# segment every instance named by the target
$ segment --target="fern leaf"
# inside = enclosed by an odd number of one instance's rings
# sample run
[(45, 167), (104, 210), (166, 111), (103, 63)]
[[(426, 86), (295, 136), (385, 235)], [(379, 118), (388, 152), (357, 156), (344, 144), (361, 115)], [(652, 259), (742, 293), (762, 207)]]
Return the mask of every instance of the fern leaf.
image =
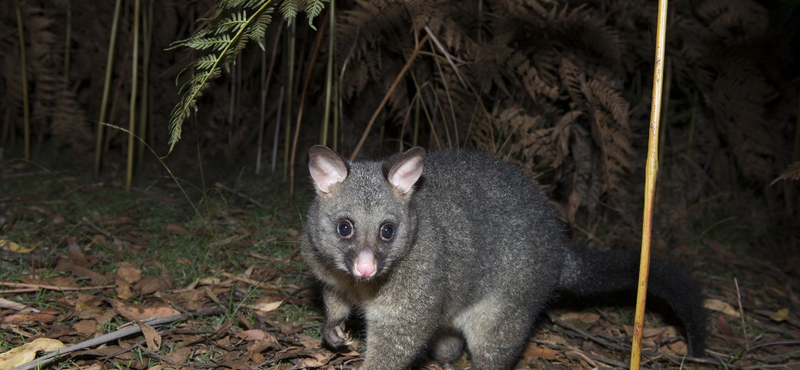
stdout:
[(781, 173), (779, 177), (772, 181), (771, 186), (781, 180), (785, 180), (800, 181), (800, 161), (797, 161), (792, 164), (785, 170)]
[(265, 10), (256, 22), (252, 25), (250, 29), (246, 35), (250, 40), (255, 40), (259, 46), (262, 50), (266, 50), (265, 41), (265, 36), (267, 27), (271, 23), (272, 19), (272, 14), (273, 8), (271, 7)]
[(313, 24), (313, 19), (319, 16), (324, 8), (324, 3), (330, 0), (306, 0), (305, 5), (305, 10), (308, 21), (310, 27), (316, 31), (316, 27)]
[(228, 32), (236, 28), (241, 27), (247, 23), (247, 16), (246, 11), (241, 11), (243, 12), (234, 13), (229, 17), (220, 22), (213, 27), (214, 34), (219, 34), (224, 32)]
[[(230, 63), (246, 44), (253, 34), (249, 29), (252, 25), (258, 25), (265, 28), (269, 19), (265, 20), (262, 15), (271, 11), (273, 0), (249, 1), (245, 3), (241, 0), (226, 0), (220, 6), (222, 10), (239, 5), (260, 5), (249, 17), (245, 11), (233, 14), (213, 27), (202, 30), (187, 39), (173, 42), (170, 48), (172, 49), (183, 46), (199, 50), (212, 50), (211, 54), (199, 58), (183, 69), (179, 75), (190, 69), (199, 72), (191, 78), (180, 88), (180, 93), (184, 95), (171, 113), (168, 128), (170, 133), (169, 144), (169, 152), (173, 150), (174, 146), (180, 138), (182, 125), (192, 112), (197, 110), (197, 100), (208, 86), (209, 81), (221, 75), (221, 62), (226, 69)], [(256, 31), (263, 35), (264, 31)], [(293, 0), (286, 0), (285, 4)]]
[(283, 17), (287, 20), (287, 24), (290, 25), (296, 17), (300, 7), (302, 0), (284, 0), (280, 7), (280, 11)]

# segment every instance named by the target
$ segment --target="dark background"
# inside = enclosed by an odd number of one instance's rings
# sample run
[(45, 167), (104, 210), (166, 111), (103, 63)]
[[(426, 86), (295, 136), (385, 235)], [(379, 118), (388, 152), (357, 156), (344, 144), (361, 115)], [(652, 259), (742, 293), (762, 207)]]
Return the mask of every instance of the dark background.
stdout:
[[(475, 147), (517, 164), (542, 184), (575, 238), (599, 248), (638, 245), (654, 54), (656, 2), (643, 0), (547, 1), (488, 0), (387, 2), (380, 0), (336, 1), (334, 49), (329, 48), (329, 2), (310, 26), (302, 11), (290, 27), (277, 8), (262, 40), (264, 51), (251, 39), (197, 100), (198, 112), (182, 123), (183, 135), (164, 161), (172, 170), (190, 174), (203, 166), (215, 180), (256, 173), (260, 127), (264, 126), (259, 176), (286, 189), (306, 187), (306, 148), (323, 141), (328, 55), (333, 52), (333, 95), (330, 125), (325, 142), (347, 157), (354, 153), (363, 135), (366, 139), (358, 157), (386, 155), (418, 144), (432, 151), (452, 147)], [(665, 252), (678, 245), (700, 248), (698, 240), (709, 239), (776, 261), (789, 269), (796, 264), (800, 139), (798, 59), (798, 1), (706, 0), (671, 2), (668, 18), (666, 95), (661, 123), (661, 163), (655, 224), (656, 248)], [(96, 142), (115, 1), (35, 1), (19, 0), (0, 3), (0, 124), (4, 164), (24, 156), (24, 112), (17, 5), (23, 26), (31, 132), (31, 160), (49, 168), (92, 176)], [(160, 157), (169, 153), (169, 122), (184, 82), (199, 70), (189, 68), (175, 83), (181, 69), (209, 51), (168, 46), (243, 10), (233, 7), (212, 20), (218, 1), (143, 1), (137, 81), (136, 133), (145, 123), (144, 139)], [(123, 0), (104, 121), (128, 128), (132, 74), (134, 0)], [(129, 137), (119, 129), (104, 128), (99, 176), (123, 177)], [(149, 174), (165, 172), (156, 155), (136, 148), (134, 184)], [(388, 93), (388, 99), (368, 131), (370, 119)], [(276, 169), (271, 168), (274, 139), (277, 144)], [(282, 112), (278, 137), (274, 138), (279, 106)]]

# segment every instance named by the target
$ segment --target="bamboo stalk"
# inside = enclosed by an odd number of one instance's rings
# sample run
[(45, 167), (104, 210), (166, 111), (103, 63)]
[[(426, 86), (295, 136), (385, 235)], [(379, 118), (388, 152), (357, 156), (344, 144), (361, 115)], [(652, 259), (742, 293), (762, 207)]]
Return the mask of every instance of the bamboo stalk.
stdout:
[[(266, 73), (266, 80), (264, 83), (264, 98), (268, 95), (267, 93), (270, 86), (274, 68), (277, 58), (277, 54), (280, 43), (283, 28), (282, 26), (284, 21), (282, 18), (281, 22), (277, 29), (274, 42), (269, 66)], [(273, 143), (273, 148), (271, 160), (271, 172), (275, 173), (278, 138), (277, 136), (279, 132), (281, 122), (280, 117), (280, 111), (283, 104), (283, 87), (280, 91), (280, 98), (278, 104), (278, 118), (276, 121), (275, 137)], [(266, 125), (266, 123), (262, 123), (262, 125)]]
[(103, 92), (98, 121), (98, 126), (96, 136), (96, 144), (94, 170), (95, 176), (99, 175), (101, 159), (102, 158), (103, 136), (104, 127), (102, 124), (106, 119), (106, 110), (111, 82), (115, 44), (119, 21), (121, 6), (121, 0), (117, 0), (115, 5), (114, 16), (110, 36), (109, 49), (107, 55), (106, 71), (104, 83)]
[(262, 152), (263, 146), (263, 138), (265, 122), (266, 100), (267, 86), (266, 88), (267, 50), (262, 50), (261, 57), (260, 80), (259, 78), (260, 86), (260, 105), (259, 126), (257, 140), (257, 149), (255, 169), (255, 173), (256, 175), (260, 174)]
[(334, 78), (333, 85), (334, 83), (333, 90), (333, 114), (332, 144), (332, 148), (334, 152), (338, 152), (338, 139), (341, 135), (339, 133), (339, 107), (340, 103), (339, 98), (339, 80)]
[(71, 0), (67, 0), (66, 4), (67, 8), (66, 18), (65, 43), (64, 73), (64, 83), (66, 89), (69, 84), (70, 57), (71, 53), (71, 33), (72, 19), (71, 4)]
[(287, 56), (288, 60), (287, 65), (288, 73), (286, 93), (285, 97), (286, 101), (285, 113), (284, 152), (284, 166), (283, 179), (286, 180), (288, 176), (289, 164), (289, 156), (291, 136), (291, 121), (293, 109), (292, 108), (294, 91), (293, 86), (295, 62), (296, 22), (290, 22), (290, 32), (288, 36), (288, 49)]
[[(290, 157), (289, 169), (290, 175), (290, 197), (294, 195), (295, 171), (295, 164), (297, 148), (302, 121), (306, 97), (311, 79), (314, 65), (320, 49), (324, 32), (318, 31), (314, 44), (312, 53), (309, 59), (303, 85), (301, 92), (295, 129)], [(323, 19), (323, 24), (320, 26), (323, 30), (327, 24), (327, 19)]]
[(147, 15), (143, 18), (144, 30), (144, 42), (142, 74), (142, 89), (140, 102), (139, 131), (138, 135), (140, 139), (137, 152), (137, 163), (140, 167), (144, 161), (145, 145), (148, 121), (149, 97), (149, 69), (151, 52), (152, 34), (153, 29), (154, 9), (155, 4), (154, 0), (150, 0), (147, 9)]
[(26, 161), (30, 161), (30, 137), (31, 129), (28, 85), (27, 68), (27, 61), (23, 23), (22, 14), (19, 1), (16, 1), (16, 12), (19, 38), (20, 48), (21, 83), (23, 98), (24, 139), (24, 157)]
[(275, 123), (275, 130), (274, 134), (272, 155), (271, 162), (271, 172), (274, 173), (276, 168), (278, 148), (279, 137), (281, 124), (281, 118), (285, 94), (285, 87), (281, 85), (279, 96), (277, 113)]
[(328, 58), (326, 68), (326, 84), (324, 113), (322, 125), (322, 131), (320, 135), (320, 144), (327, 147), (327, 142), (329, 125), (332, 99), (333, 73), (335, 31), (335, 0), (330, 1), (329, 18), (329, 27), (328, 31), (329, 35), (328, 52)]
[(134, 139), (136, 111), (138, 76), (138, 58), (139, 26), (141, 11), (141, 0), (135, 0), (133, 26), (133, 46), (131, 88), (129, 110), (128, 147), (127, 160), (126, 183), (126, 190), (130, 190), (132, 182), (134, 158)]
[(642, 239), (637, 299), (631, 355), (631, 370), (639, 370), (641, 358), (641, 344), (644, 325), (644, 314), (649, 272), (650, 251), (652, 228), (652, 217), (658, 167), (659, 122), (662, 99), (662, 87), (664, 71), (666, 25), (668, 0), (659, 0), (654, 74), (650, 122), (650, 127), (646, 168), (645, 196), (642, 233)]

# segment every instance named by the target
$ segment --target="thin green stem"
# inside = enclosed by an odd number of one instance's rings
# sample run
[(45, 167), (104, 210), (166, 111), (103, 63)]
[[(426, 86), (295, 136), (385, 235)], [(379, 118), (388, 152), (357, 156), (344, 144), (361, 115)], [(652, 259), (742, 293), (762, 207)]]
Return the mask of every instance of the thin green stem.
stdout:
[[(147, 131), (149, 102), (149, 70), (151, 51), (153, 24), (154, 14), (153, 16), (154, 0), (150, 0), (147, 12), (147, 16), (143, 18), (144, 26), (145, 38), (144, 42), (142, 75), (142, 84), (141, 105), (139, 121), (139, 137), (145, 140)], [(141, 167), (144, 159), (144, 143), (140, 142), (138, 148), (138, 163)]]
[(129, 191), (132, 183), (134, 158), (134, 145), (135, 145), (133, 132), (135, 131), (137, 94), (138, 80), (138, 58), (139, 50), (138, 46), (139, 40), (139, 27), (141, 12), (141, 0), (135, 0), (133, 26), (133, 39), (131, 89), (129, 111), (129, 123), (128, 146), (127, 160), (126, 183), (126, 190)]
[(24, 157), (26, 161), (30, 161), (30, 135), (31, 129), (28, 85), (27, 70), (27, 61), (22, 13), (19, 2), (18, 0), (16, 3), (16, 12), (19, 38), (20, 48), (20, 59), (21, 79), (23, 99), (24, 135)]
[(102, 123), (106, 121), (106, 113), (109, 93), (110, 91), (115, 44), (119, 21), (121, 6), (121, 0), (117, 0), (115, 7), (110, 36), (109, 47), (107, 54), (107, 58), (106, 69), (100, 112), (98, 120), (98, 127), (96, 135), (96, 144), (95, 153), (94, 172), (95, 176), (99, 175), (102, 154), (103, 138), (103, 127)]
[(329, 35), (328, 52), (328, 57), (326, 69), (326, 84), (324, 113), (320, 143), (320, 144), (327, 147), (328, 130), (329, 126), (332, 98), (333, 75), (335, 30), (335, 0), (330, 1), (329, 18), (329, 27), (328, 31)]
[(288, 36), (287, 69), (288, 76), (287, 79), (286, 99), (285, 118), (285, 128), (284, 133), (285, 137), (284, 148), (284, 168), (283, 177), (284, 181), (288, 178), (290, 149), (291, 145), (291, 121), (292, 121), (294, 86), (293, 82), (294, 78), (295, 60), (296, 22), (290, 22), (290, 31)]

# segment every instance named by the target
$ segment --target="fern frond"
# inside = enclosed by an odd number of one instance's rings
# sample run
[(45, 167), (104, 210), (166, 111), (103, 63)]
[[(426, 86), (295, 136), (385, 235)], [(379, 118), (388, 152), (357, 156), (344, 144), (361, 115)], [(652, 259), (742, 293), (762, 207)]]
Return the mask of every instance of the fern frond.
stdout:
[[(227, 68), (230, 62), (241, 49), (249, 38), (246, 33), (250, 25), (265, 21), (261, 16), (271, 8), (273, 0), (265, 0), (249, 17), (243, 12), (227, 18), (223, 22), (236, 22), (237, 26), (231, 26), (230, 32), (236, 31), (233, 35), (227, 34), (210, 37), (204, 37), (212, 33), (210, 29), (202, 30), (190, 38), (173, 43), (170, 48), (184, 46), (200, 50), (210, 49), (216, 53), (200, 58), (183, 69), (194, 69), (200, 72), (189, 80), (181, 87), (180, 92), (185, 94), (172, 111), (168, 127), (170, 133), (169, 144), (170, 153), (181, 136), (181, 128), (183, 123), (189, 116), (193, 109), (197, 109), (196, 101), (207, 87), (209, 81), (221, 75), (220, 62)], [(222, 7), (230, 6), (237, 3), (233, 0), (223, 2)]]
[(283, 17), (287, 20), (289, 26), (296, 17), (299, 10), (302, 3), (303, 5), (303, 0), (284, 0), (280, 7), (280, 11)]
[(324, 7), (324, 2), (328, 2), (330, 0), (305, 0), (305, 10), (309, 25), (312, 29), (316, 31), (316, 27), (314, 27), (313, 22), (314, 18), (320, 15)]
[(770, 185), (772, 185), (779, 181), (784, 180), (800, 181), (800, 161), (796, 161), (780, 174), (779, 177), (774, 180)]
[(213, 34), (219, 34), (224, 32), (228, 32), (236, 28), (241, 27), (246, 24), (248, 19), (246, 11), (241, 11), (243, 12), (234, 13), (229, 17), (221, 21), (213, 27)]
[(274, 8), (271, 7), (264, 11), (261, 15), (257, 21), (250, 27), (246, 34), (246, 37), (251, 40), (255, 40), (259, 46), (262, 50), (266, 50), (265, 41), (265, 36), (267, 27), (271, 23), (272, 19), (272, 13)]

